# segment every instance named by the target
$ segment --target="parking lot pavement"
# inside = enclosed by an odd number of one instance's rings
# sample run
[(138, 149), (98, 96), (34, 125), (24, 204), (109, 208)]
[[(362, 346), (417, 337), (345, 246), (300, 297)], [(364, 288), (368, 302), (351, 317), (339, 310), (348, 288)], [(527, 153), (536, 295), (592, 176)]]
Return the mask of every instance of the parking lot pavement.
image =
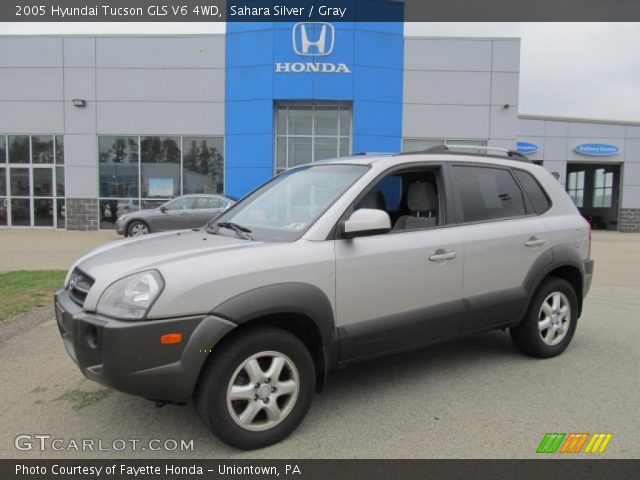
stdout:
[[(525, 357), (514, 349), (506, 332), (493, 332), (348, 368), (332, 374), (326, 392), (317, 396), (308, 416), (294, 435), (279, 444), (256, 452), (238, 452), (217, 441), (199, 422), (191, 405), (156, 408), (150, 401), (107, 390), (84, 379), (65, 352), (52, 318), (0, 343), (0, 377), (4, 382), (0, 394), (0, 458), (120, 457), (188, 458), (192, 457), (263, 458), (530, 458), (546, 432), (611, 432), (614, 436), (602, 458), (640, 458), (640, 417), (637, 404), (640, 397), (640, 321), (640, 235), (595, 232), (593, 250), (596, 266), (595, 279), (572, 344), (562, 356), (545, 361)], [(143, 446), (151, 439), (193, 440), (193, 451), (180, 452), (124, 451), (17, 451), (13, 444), (17, 434), (45, 434), (68, 440), (99, 439), (110, 448), (114, 439), (140, 439)]]
[(110, 230), (90, 231), (72, 231), (48, 229), (10, 229), (0, 231), (0, 272), (17, 270), (68, 269), (74, 261), (96, 247), (106, 242), (120, 238), (115, 232)]

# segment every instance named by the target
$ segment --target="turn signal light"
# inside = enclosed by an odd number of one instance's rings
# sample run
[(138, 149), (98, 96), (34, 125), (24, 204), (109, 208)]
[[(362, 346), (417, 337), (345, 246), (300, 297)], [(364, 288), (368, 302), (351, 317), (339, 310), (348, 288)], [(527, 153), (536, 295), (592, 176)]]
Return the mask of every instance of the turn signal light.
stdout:
[(164, 345), (181, 343), (182, 339), (182, 334), (180, 333), (169, 333), (171, 334), (166, 334), (161, 336), (160, 339), (160, 343)]

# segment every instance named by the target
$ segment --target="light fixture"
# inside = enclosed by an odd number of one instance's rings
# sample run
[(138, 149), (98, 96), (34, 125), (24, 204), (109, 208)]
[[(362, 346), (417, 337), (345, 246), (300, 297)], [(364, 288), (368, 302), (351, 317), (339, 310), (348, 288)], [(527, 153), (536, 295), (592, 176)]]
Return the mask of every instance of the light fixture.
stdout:
[(73, 99), (72, 102), (73, 106), (78, 107), (85, 107), (86, 105), (86, 101), (83, 99)]

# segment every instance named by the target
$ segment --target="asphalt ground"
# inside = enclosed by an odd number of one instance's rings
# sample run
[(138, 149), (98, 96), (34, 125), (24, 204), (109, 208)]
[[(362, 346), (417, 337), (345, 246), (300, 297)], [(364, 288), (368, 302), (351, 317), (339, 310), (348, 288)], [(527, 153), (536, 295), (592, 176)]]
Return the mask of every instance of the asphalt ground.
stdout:
[[(254, 452), (240, 452), (221, 443), (200, 424), (192, 405), (155, 407), (150, 401), (108, 390), (85, 379), (65, 353), (51, 309), (41, 309), (0, 326), (0, 458), (12, 458), (274, 458), (536, 458), (535, 450), (546, 432), (606, 432), (614, 435), (601, 458), (640, 458), (640, 235), (595, 231), (592, 254), (596, 261), (594, 282), (572, 343), (563, 356), (543, 361), (522, 356), (512, 345), (508, 333), (497, 331), (350, 367), (331, 374), (325, 393), (317, 395), (307, 418), (291, 437), (276, 445)], [(40, 450), (39, 441), (32, 437), (32, 450), (20, 451), (13, 445), (17, 436), (40, 434), (62, 439), (56, 445), (64, 450)], [(14, 246), (12, 264), (21, 264), (20, 256), (47, 256), (45, 248), (31, 253), (25, 241)], [(170, 450), (182, 440), (192, 442), (193, 450), (151, 451), (167, 439)], [(77, 451), (68, 443), (84, 439), (94, 439), (94, 451)], [(85, 234), (85, 240), (70, 239), (78, 253), (100, 239)], [(68, 268), (71, 255), (60, 255), (45, 268)], [(97, 452), (98, 443), (111, 450)], [(133, 451), (131, 439), (139, 441)], [(594, 455), (578, 454), (585, 459)], [(5, 258), (3, 239), (0, 243)]]

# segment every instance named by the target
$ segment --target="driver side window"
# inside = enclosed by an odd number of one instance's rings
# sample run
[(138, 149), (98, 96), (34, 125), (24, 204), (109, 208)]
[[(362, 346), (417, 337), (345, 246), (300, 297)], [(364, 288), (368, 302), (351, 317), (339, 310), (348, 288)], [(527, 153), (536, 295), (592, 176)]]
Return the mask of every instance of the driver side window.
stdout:
[(417, 230), (434, 227), (444, 223), (441, 206), (440, 181), (440, 169), (436, 167), (428, 167), (408, 170), (389, 174), (371, 186), (362, 198), (355, 204), (354, 211), (363, 208), (378, 209), (386, 211), (390, 216), (392, 228), (392, 232)]

